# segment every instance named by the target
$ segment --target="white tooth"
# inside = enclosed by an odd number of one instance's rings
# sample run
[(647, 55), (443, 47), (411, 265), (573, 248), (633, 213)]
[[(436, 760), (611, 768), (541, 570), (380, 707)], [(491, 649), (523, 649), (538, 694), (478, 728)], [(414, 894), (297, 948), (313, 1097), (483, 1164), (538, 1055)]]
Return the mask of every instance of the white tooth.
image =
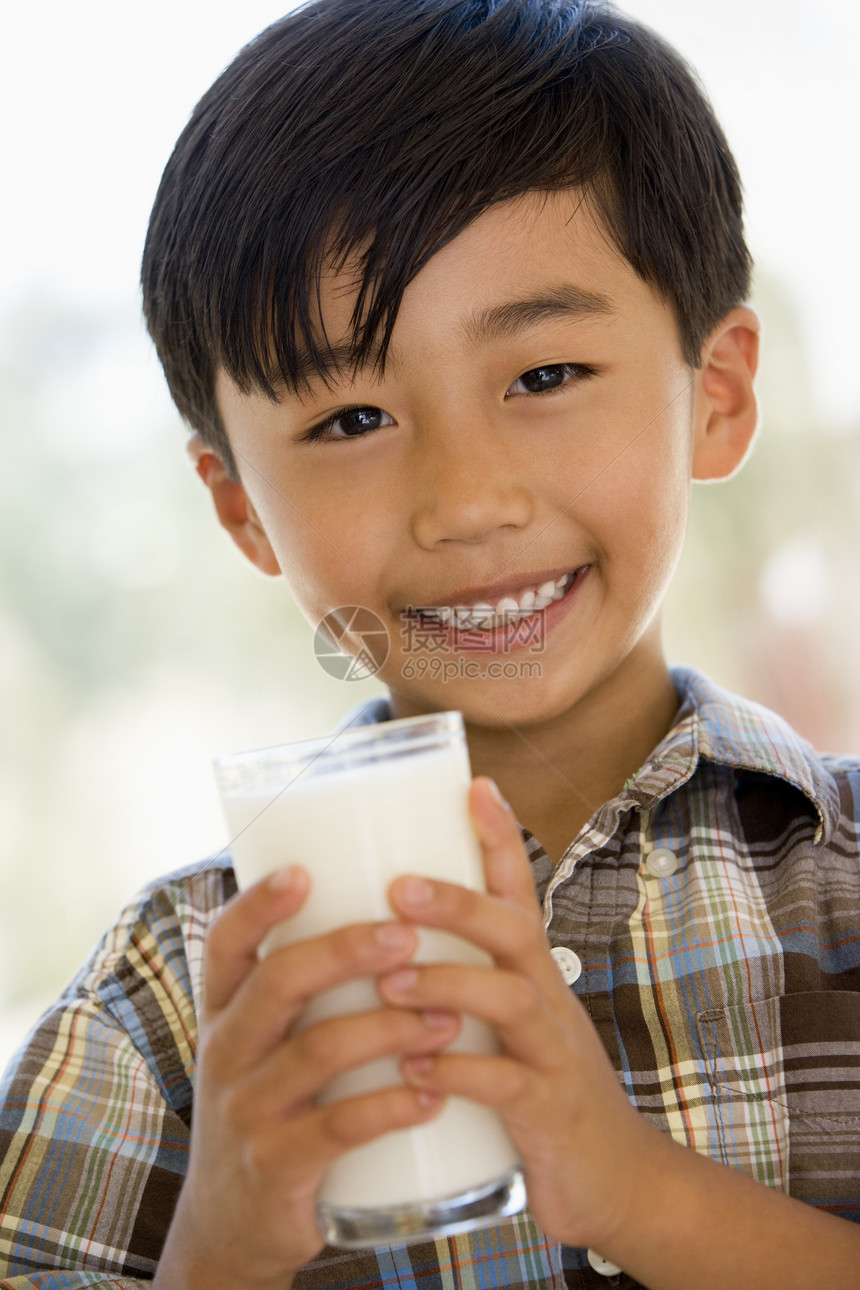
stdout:
[(435, 620), (446, 626), (456, 626), (466, 629), (483, 629), (494, 628), (542, 610), (562, 598), (572, 581), (571, 575), (567, 574), (554, 581), (546, 581), (536, 590), (528, 589), (518, 599), (510, 595), (502, 597), (496, 606), (483, 602), (470, 606), (439, 606), (420, 611), (426, 616)]
[(495, 627), (539, 611), (562, 598), (574, 579), (570, 572), (553, 581), (548, 580), (535, 589), (527, 589), (518, 599), (511, 595), (502, 597), (496, 606), (484, 601), (472, 606), (437, 606), (419, 609), (422, 615), (445, 626), (458, 626), (469, 629)]
[(498, 603), (495, 611), (498, 616), (508, 619), (518, 616), (520, 607), (518, 602), (513, 596), (504, 596)]
[(479, 626), (493, 619), (495, 615), (495, 611), (490, 604), (481, 602), (472, 607), (471, 613), (472, 617)]

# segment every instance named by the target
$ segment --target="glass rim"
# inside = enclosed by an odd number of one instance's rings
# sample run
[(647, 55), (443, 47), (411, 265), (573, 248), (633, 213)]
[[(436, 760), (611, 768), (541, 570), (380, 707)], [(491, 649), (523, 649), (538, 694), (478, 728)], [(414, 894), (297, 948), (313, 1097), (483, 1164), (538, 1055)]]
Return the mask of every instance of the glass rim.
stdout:
[(466, 738), (462, 713), (456, 709), (337, 729), (329, 735), (219, 755), (211, 760), (220, 787), (226, 787), (225, 781), (244, 771), (251, 775), (255, 773), (276, 773), (280, 768), (306, 769), (316, 761), (323, 760), (319, 772), (334, 771), (340, 768), (338, 763), (354, 762), (360, 765), (363, 753), (368, 760), (373, 760), (375, 748), (384, 744), (394, 751), (415, 752), (427, 750), (452, 737)]

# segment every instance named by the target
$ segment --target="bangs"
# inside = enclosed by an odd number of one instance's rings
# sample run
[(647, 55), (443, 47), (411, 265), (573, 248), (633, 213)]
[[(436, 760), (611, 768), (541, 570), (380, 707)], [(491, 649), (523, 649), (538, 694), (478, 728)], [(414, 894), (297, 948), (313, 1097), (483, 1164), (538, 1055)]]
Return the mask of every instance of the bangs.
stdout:
[[(590, 195), (595, 213), (632, 269), (672, 303), (686, 360), (694, 364), (713, 324), (749, 291), (750, 260), (742, 235), (740, 183), (728, 146), (703, 93), (683, 60), (652, 32), (592, 0), (315, 0), (267, 29), (238, 55), (196, 108), (165, 170), (152, 214), (142, 268), (145, 312), (174, 397), (191, 425), (225, 443), (214, 398), (214, 377), (220, 366), (245, 393), (257, 389), (272, 399), (352, 366), (383, 365), (404, 291), (430, 258), (489, 207), (528, 192), (577, 188)], [(346, 267), (355, 276), (356, 298), (347, 335), (329, 338), (321, 323), (321, 287), (326, 274)]]
[[(432, 256), (490, 206), (533, 190), (586, 186), (605, 160), (607, 124), (598, 104), (572, 115), (567, 104), (578, 79), (559, 29), (578, 6), (559, 5), (556, 24), (546, 24), (547, 5), (500, 4), (480, 23), (486, 4), (425, 5), (426, 30), (411, 29), (368, 50), (358, 75), (331, 77), (323, 67), (300, 88), (326, 122), (327, 140), (322, 154), (316, 131), (296, 133), (287, 149), (269, 147), (246, 160), (249, 191), (241, 196), (244, 205), (256, 204), (255, 217), (237, 240), (234, 221), (205, 223), (201, 231), (212, 272), (197, 275), (197, 289), (209, 302), (205, 341), (237, 386), (276, 396), (278, 389), (300, 390), (310, 373), (324, 379), (332, 369), (332, 342), (321, 326), (319, 303), (322, 277), (352, 265), (356, 276), (356, 300), (347, 338), (353, 365), (383, 364), (404, 290)], [(223, 140), (221, 188), (234, 181), (236, 153), (244, 147), (252, 117), (259, 123), (284, 111), (276, 93), (264, 101), (255, 92), (247, 96), (247, 114), (233, 119), (232, 138)], [(209, 211), (227, 210), (221, 190), (207, 197)], [(615, 30), (600, 35), (605, 46), (621, 39)], [(464, 110), (463, 78), (468, 69), (468, 110)], [(282, 39), (279, 28), (259, 40)], [(451, 43), (459, 48), (459, 59), (451, 60)], [(416, 47), (427, 44), (426, 52), (416, 60)], [(412, 64), (409, 75), (391, 74)], [(338, 62), (337, 42), (330, 57)]]

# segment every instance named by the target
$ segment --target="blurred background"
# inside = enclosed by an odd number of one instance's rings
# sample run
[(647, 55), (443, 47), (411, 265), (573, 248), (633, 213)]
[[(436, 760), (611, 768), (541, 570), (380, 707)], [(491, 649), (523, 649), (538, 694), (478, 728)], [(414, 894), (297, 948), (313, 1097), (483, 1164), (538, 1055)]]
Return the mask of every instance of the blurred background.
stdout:
[[(149, 209), (163, 165), (192, 105), (242, 44), (286, 9), (264, 0), (152, 0), (144, 7), (89, 0), (47, 0), (6, 14), (2, 99), (4, 190), (0, 268), (0, 385), (2, 576), (0, 595), (0, 1064), (76, 968), (124, 901), (148, 879), (219, 849), (226, 842), (208, 764), (218, 752), (322, 734), (353, 704), (381, 688), (374, 681), (347, 684), (328, 677), (313, 660), (312, 634), (283, 587), (253, 574), (211, 519), (207, 496), (184, 459), (184, 437), (139, 318), (138, 263)], [(860, 8), (850, 0), (818, 0), (813, 12), (798, 0), (638, 0), (635, 13), (670, 38), (698, 69), (723, 121), (745, 178), (750, 242), (758, 264), (754, 301), (765, 322), (762, 434), (746, 470), (729, 484), (696, 487), (689, 543), (666, 613), (669, 654), (782, 712), (800, 731), (826, 750), (860, 752), (860, 365), (857, 128), (860, 117)]]

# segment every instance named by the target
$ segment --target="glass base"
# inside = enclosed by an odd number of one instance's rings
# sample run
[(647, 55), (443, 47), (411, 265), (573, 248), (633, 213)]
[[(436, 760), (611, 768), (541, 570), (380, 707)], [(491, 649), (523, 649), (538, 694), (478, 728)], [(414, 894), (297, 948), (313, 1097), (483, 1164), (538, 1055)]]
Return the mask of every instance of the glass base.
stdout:
[(489, 1225), (523, 1210), (526, 1205), (526, 1190), (522, 1173), (516, 1168), (502, 1178), (456, 1196), (403, 1205), (374, 1208), (348, 1208), (319, 1202), (317, 1208), (320, 1228), (328, 1244), (347, 1249), (413, 1242), (467, 1231)]

